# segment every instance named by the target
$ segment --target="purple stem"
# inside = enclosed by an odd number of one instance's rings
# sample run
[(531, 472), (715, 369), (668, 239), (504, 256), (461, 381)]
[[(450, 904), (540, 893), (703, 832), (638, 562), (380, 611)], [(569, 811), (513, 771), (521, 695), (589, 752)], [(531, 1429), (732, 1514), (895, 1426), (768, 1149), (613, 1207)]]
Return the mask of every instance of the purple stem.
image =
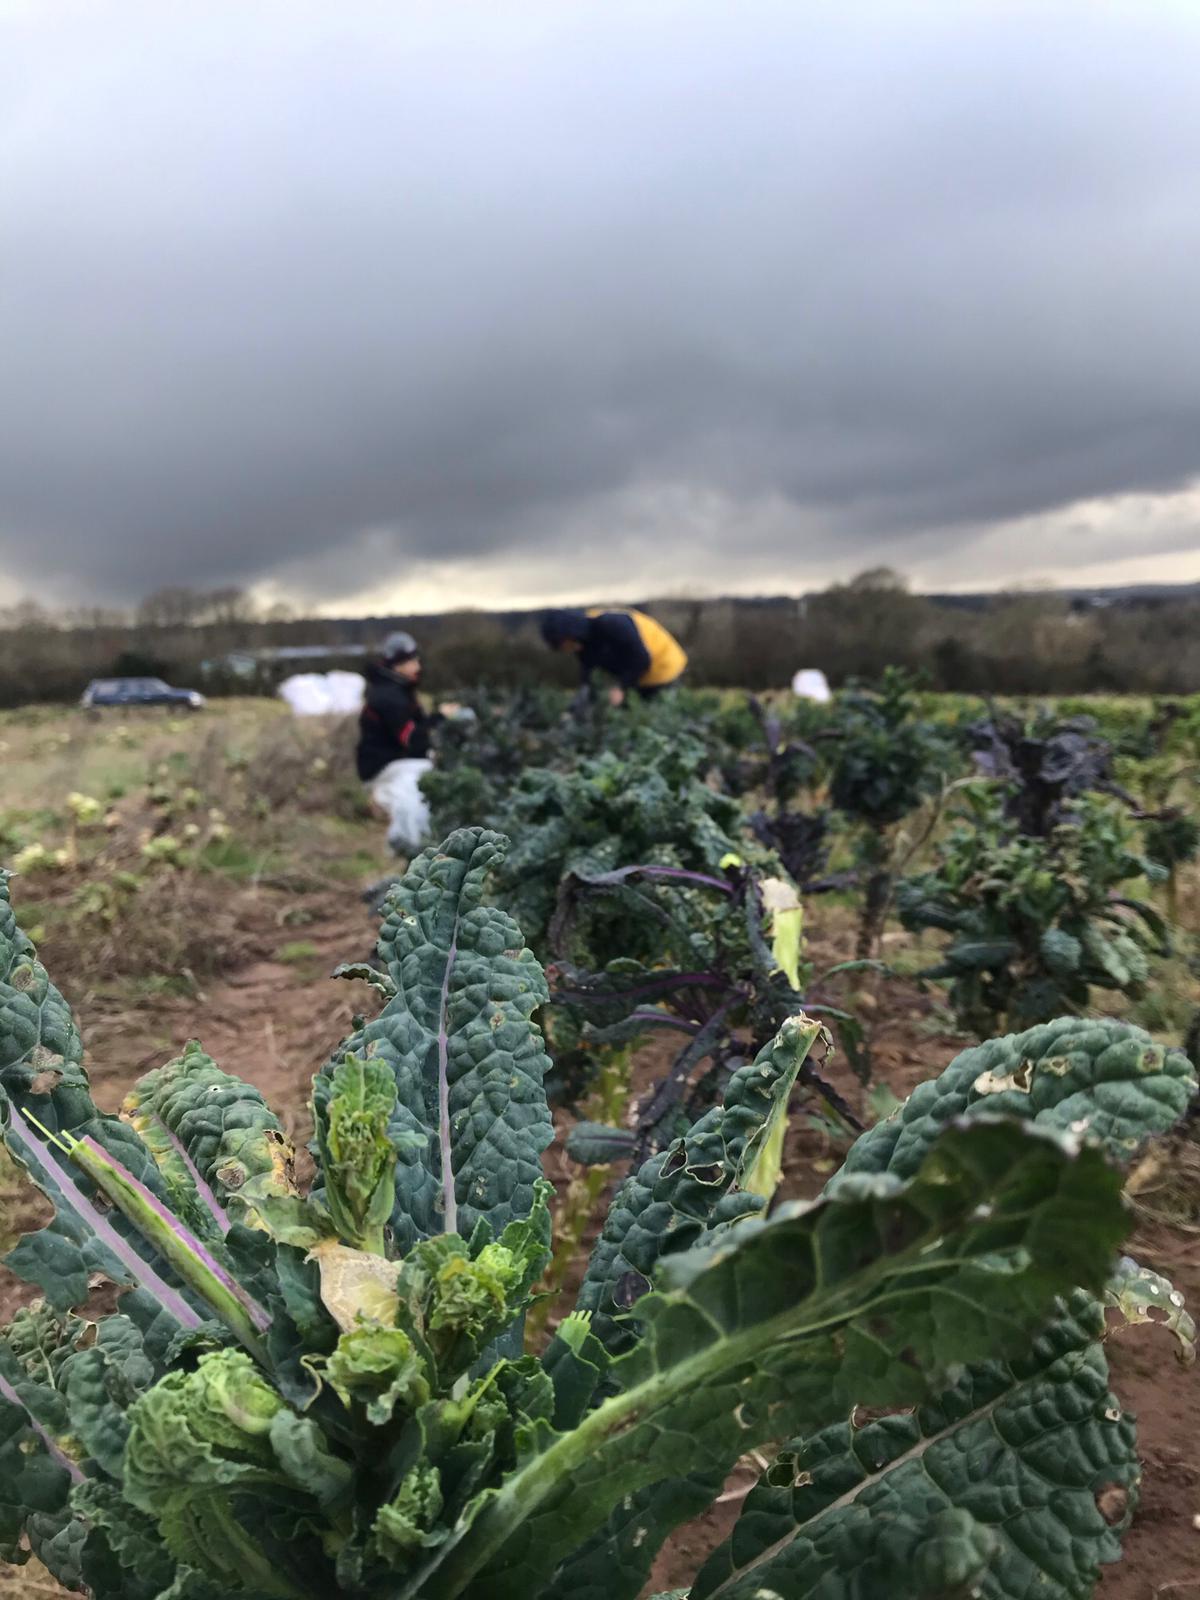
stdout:
[(55, 1178), (64, 1201), (123, 1266), (130, 1280), (157, 1298), (162, 1307), (185, 1329), (198, 1329), (203, 1320), (176, 1289), (171, 1286), (133, 1249), (98, 1208), (87, 1202), (74, 1181), (73, 1173), (61, 1164), (52, 1150), (29, 1134), (19, 1113), (15, 1109), (4, 1136), (14, 1139), (18, 1147), (29, 1154), (35, 1167), (40, 1164)]
[(212, 1188), (203, 1178), (182, 1142), (166, 1124), (159, 1118), (162, 1130), (189, 1172), (201, 1200), (217, 1225), (223, 1237), (228, 1231), (231, 1225), (229, 1217), (218, 1201)]
[(552, 996), (554, 1000), (572, 1003), (602, 1003), (611, 1001), (636, 1000), (682, 988), (694, 987), (726, 990), (730, 988), (729, 980), (709, 973), (668, 973), (661, 978), (628, 988), (608, 991), (556, 990)]
[(457, 1232), (457, 1211), (451, 1135), (448, 1063), (448, 1000), (451, 977), (457, 953), (458, 922), (456, 917), (454, 931), (448, 951), (442, 987), (439, 1017), (438, 1047), (439, 1143), (444, 1216), (443, 1221), (444, 1231), (451, 1234)]
[(85, 1481), (85, 1476), (78, 1464), (69, 1457), (26, 1406), (15, 1389), (4, 1376), (0, 1373), (0, 1396), (16, 1406), (22, 1413), (27, 1423), (40, 1437), (48, 1453), (71, 1477), (76, 1482), (81, 1483)]
[(733, 886), (726, 880), (686, 869), (650, 864), (636, 864), (617, 870), (610, 874), (599, 875), (594, 882), (617, 881), (626, 876), (637, 875), (692, 883), (716, 889), (728, 895), (733, 895)]
[(634, 1010), (626, 1020), (630, 1022), (646, 1022), (694, 1034), (700, 1032), (701, 1024), (692, 1020), (671, 1016), (659, 1011), (651, 1010)]
[(127, 1185), (134, 1189), (163, 1225), (181, 1241), (189, 1252), (200, 1260), (205, 1267), (245, 1309), (260, 1332), (270, 1327), (272, 1319), (262, 1306), (223, 1268), (202, 1242), (143, 1184), (89, 1135), (77, 1141), (115, 1169)]

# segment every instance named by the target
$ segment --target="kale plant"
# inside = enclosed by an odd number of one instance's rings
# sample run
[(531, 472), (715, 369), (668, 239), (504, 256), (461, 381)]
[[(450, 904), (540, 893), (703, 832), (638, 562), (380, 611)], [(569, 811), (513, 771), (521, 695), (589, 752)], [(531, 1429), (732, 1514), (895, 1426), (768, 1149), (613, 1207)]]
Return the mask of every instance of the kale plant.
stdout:
[(854, 824), (856, 857), (863, 890), (857, 949), (859, 959), (873, 958), (888, 914), (894, 883), (908, 846), (899, 836), (900, 825), (921, 803), (941, 793), (956, 760), (954, 745), (946, 729), (923, 714), (912, 678), (899, 669), (888, 669), (875, 692), (856, 687), (840, 697), (835, 728), (837, 744), (829, 785), (831, 803)]
[(914, 930), (935, 929), (950, 935), (937, 965), (922, 976), (950, 980), (952, 1004), (961, 1026), (984, 1038), (1003, 1022), (1017, 1028), (1087, 1007), (1093, 988), (1112, 989), (1137, 998), (1149, 981), (1151, 953), (1166, 953), (1167, 927), (1151, 905), (1119, 892), (1132, 880), (1157, 874), (1153, 864), (1136, 851), (1132, 825), (1118, 807), (1090, 795), (1073, 803), (1068, 816), (1045, 834), (1025, 834), (1000, 791), (980, 785), (968, 791), (955, 826), (937, 846), (932, 869), (901, 884), (897, 902), (904, 926)]
[[(627, 758), (608, 751), (565, 772), (546, 768), (524, 772), (498, 811), (498, 826), (515, 844), (494, 879), (496, 897), (515, 914), (532, 947), (543, 956), (549, 949), (549, 935), (561, 881), (572, 873), (588, 877), (633, 863), (645, 863), (715, 874), (726, 856), (745, 851), (742, 813), (735, 800), (703, 783), (704, 747), (685, 735), (670, 740), (649, 728), (642, 728)], [(641, 917), (629, 916), (621, 905), (595, 903), (573, 926), (573, 955), (597, 967), (618, 956), (653, 960), (657, 932)]]
[(482, 903), (484, 879), (505, 849), (496, 835), (467, 829), (418, 859), (393, 894), (380, 937), (387, 1003), (340, 1046), (313, 1084), (315, 1185), (298, 1193), (287, 1138), (259, 1096), (194, 1049), (140, 1081), (119, 1120), (93, 1105), (74, 1021), (3, 900), (0, 912), (0, 1124), (6, 1185), (40, 1191), (51, 1218), (21, 1210), (3, 1241), (6, 1264), (45, 1294), (0, 1333), (0, 1554), (21, 1560), (31, 1548), (65, 1585), (101, 1600), (418, 1600), (635, 1600), (671, 1530), (709, 1504), (746, 1454), (788, 1440), (692, 1594), (736, 1600), (763, 1593), (918, 1596), (975, 1588), (991, 1600), (1086, 1597), (1137, 1502), (1134, 1425), (1107, 1388), (1098, 1297), (1135, 1307), (1149, 1282), (1113, 1265), (1128, 1224), (1116, 1165), (1179, 1117), (1195, 1084), (1188, 1062), (1129, 1026), (1062, 1023), (967, 1052), (890, 1121), (866, 1134), (817, 1204), (770, 1204), (790, 1089), (821, 1028), (799, 1015), (730, 1081), (723, 1103), (632, 1175), (617, 1193), (570, 1316), (541, 1354), (521, 1354), (521, 1321), (548, 1252), (550, 1220), (539, 1158), (550, 1137), (541, 1035), (529, 1019), (547, 991), (511, 917)]
[(1167, 916), (1172, 925), (1177, 925), (1179, 920), (1178, 888), (1180, 868), (1194, 861), (1200, 853), (1200, 820), (1179, 806), (1166, 806), (1143, 822), (1143, 846), (1146, 857), (1161, 873), (1165, 881)]
[(1114, 775), (1114, 753), (1110, 742), (1099, 735), (1095, 719), (1084, 717), (1057, 720), (1044, 714), (1029, 721), (1010, 713), (993, 711), (987, 720), (972, 724), (967, 731), (976, 768), (983, 776), (1003, 786), (1005, 793), (1005, 814), (1025, 836), (1044, 837), (1071, 819), (1073, 803), (1086, 792), (1103, 792), (1127, 798), (1116, 786)]
[(850, 878), (822, 880), (830, 849), (829, 811), (821, 808), (803, 809), (798, 803), (802, 795), (812, 791), (822, 770), (823, 758), (816, 745), (787, 728), (783, 714), (752, 696), (747, 702), (760, 730), (758, 748), (750, 757), (742, 756), (721, 770), (730, 792), (751, 798), (756, 807), (748, 815), (748, 826), (759, 843), (778, 857), (790, 877), (807, 893), (843, 886)]
[[(596, 875), (569, 874), (560, 886), (558, 907), (551, 929), (551, 944), (560, 955), (580, 910), (598, 899), (615, 899), (656, 930), (658, 949), (652, 964), (619, 957), (599, 971), (586, 971), (561, 958), (550, 968), (552, 1013), (564, 1009), (584, 1021), (583, 1040), (595, 1065), (597, 1047), (622, 1045), (655, 1029), (684, 1035), (680, 1050), (665, 1073), (642, 1098), (630, 1127), (601, 1127), (586, 1121), (571, 1132), (567, 1150), (583, 1163), (640, 1160), (670, 1142), (715, 1101), (731, 1074), (774, 1036), (787, 1017), (802, 1009), (809, 1015), (836, 1022), (842, 1045), (860, 1078), (870, 1075), (861, 1027), (852, 1015), (820, 998), (823, 981), (860, 963), (844, 963), (816, 980), (805, 949), (802, 903), (794, 885), (733, 857), (719, 876), (639, 864)], [(800, 1078), (849, 1128), (861, 1128), (851, 1109), (807, 1060)]]
[(499, 825), (510, 793), (528, 771), (552, 770), (567, 775), (583, 762), (607, 755), (635, 764), (646, 757), (648, 732), (671, 747), (679, 743), (694, 756), (698, 772), (740, 747), (746, 739), (745, 718), (710, 691), (674, 691), (670, 697), (644, 704), (636, 699), (616, 710), (599, 698), (578, 714), (571, 714), (569, 696), (561, 690), (526, 688), (514, 692), (474, 691), (463, 696), (477, 713), (475, 722), (448, 723), (438, 731), (435, 768), (422, 779), (422, 788), (430, 805), (434, 833), (440, 837), (460, 826)]
[(559, 689), (525, 688), (514, 692), (479, 689), (463, 695), (475, 713), (475, 721), (450, 721), (438, 728), (435, 766), (422, 780), (436, 836), (443, 836), (462, 824), (485, 824), (499, 809), (507, 792), (525, 769), (546, 765), (560, 758), (565, 746), (573, 746), (576, 726), (568, 716), (569, 696)]

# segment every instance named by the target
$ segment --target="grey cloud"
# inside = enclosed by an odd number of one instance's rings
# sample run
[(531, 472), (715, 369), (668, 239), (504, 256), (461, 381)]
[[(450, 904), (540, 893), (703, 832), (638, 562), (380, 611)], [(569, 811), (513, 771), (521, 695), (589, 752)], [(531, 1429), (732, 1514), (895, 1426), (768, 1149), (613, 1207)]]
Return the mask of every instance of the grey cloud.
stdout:
[(1200, 370), (1191, 356), (1197, 307), (1200, 25), (1172, 6), (856, 4), (840, 8), (631, 0), (418, 6), (211, 1), (203, 7), (47, 0), (0, 17), (0, 570), (64, 595), (127, 598), (163, 582), (249, 582), (285, 571), (316, 596), (363, 591), (365, 562), (392, 581), (407, 561), (544, 550), (548, 573), (589, 533), (603, 539), (612, 497), (681, 484), (722, 496), (734, 526), (704, 577), (737, 571), (737, 506), (779, 496), (818, 548), (871, 551), (1102, 495), (1174, 487), (1200, 471)]

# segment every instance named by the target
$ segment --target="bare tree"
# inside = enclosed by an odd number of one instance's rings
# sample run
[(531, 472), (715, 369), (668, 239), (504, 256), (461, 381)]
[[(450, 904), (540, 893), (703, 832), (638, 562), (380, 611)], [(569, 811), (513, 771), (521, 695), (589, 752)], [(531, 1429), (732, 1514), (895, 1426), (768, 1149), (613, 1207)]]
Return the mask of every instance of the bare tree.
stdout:
[(205, 597), (194, 590), (181, 586), (166, 586), (145, 597), (138, 606), (136, 614), (137, 623), (142, 626), (153, 627), (190, 627), (199, 620), (205, 605)]

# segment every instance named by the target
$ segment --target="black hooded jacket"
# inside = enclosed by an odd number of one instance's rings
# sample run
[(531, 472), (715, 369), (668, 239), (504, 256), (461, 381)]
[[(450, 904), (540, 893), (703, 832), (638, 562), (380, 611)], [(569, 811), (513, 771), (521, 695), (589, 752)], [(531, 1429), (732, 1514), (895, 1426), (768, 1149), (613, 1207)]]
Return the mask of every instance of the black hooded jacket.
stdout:
[(555, 610), (547, 613), (542, 624), (543, 637), (555, 648), (562, 639), (573, 639), (580, 644), (578, 659), (582, 684), (589, 685), (593, 672), (600, 670), (610, 675), (625, 689), (633, 689), (651, 666), (651, 659), (632, 616), (622, 611), (606, 612), (593, 616), (578, 610)]
[(359, 779), (368, 783), (391, 762), (400, 759), (426, 757), (430, 751), (430, 731), (444, 720), (440, 713), (428, 713), (421, 704), (414, 685), (398, 677), (380, 663), (369, 663), (365, 671), (367, 684), (363, 708), (360, 717), (360, 730), (356, 756)]

